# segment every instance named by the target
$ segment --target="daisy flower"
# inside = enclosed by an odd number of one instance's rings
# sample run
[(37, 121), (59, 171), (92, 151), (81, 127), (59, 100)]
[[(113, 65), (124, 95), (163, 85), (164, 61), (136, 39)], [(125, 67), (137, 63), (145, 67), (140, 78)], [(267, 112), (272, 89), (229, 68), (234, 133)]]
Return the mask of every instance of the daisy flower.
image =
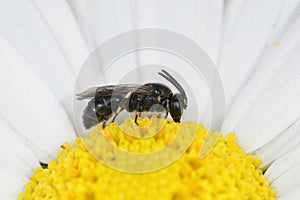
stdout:
[[(300, 137), (298, 133), (300, 129), (299, 113), (300, 101), (300, 70), (299, 66), (300, 60), (300, 5), (298, 0), (206, 1), (128, 1), (83, 1), (79, 0), (65, 1), (60, 0), (46, 1), (29, 0), (19, 1), (14, 0), (6, 1), (0, 0), (0, 86), (1, 90), (0, 119), (0, 131), (2, 139), (0, 143), (1, 162), (0, 169), (1, 199), (27, 198), (22, 192), (26, 191), (30, 192), (39, 191), (45, 198), (58, 193), (62, 190), (66, 192), (61, 199), (73, 199), (72, 192), (100, 191), (109, 192), (107, 199), (127, 199), (127, 195), (147, 194), (149, 199), (180, 199), (191, 198), (212, 199), (216, 195), (221, 199), (251, 199), (255, 193), (272, 199), (275, 194), (277, 199), (299, 199), (300, 171)], [(72, 96), (76, 78), (80, 68), (90, 53), (99, 45), (113, 36), (126, 31), (148, 27), (172, 30), (187, 36), (203, 47), (216, 66), (223, 82), (226, 100), (226, 118), (220, 131), (225, 136), (221, 136), (211, 154), (202, 160), (195, 158), (207, 132), (203, 126), (199, 126), (196, 139), (187, 153), (169, 167), (134, 178), (132, 174), (112, 170), (89, 157), (76, 136), (72, 114)], [(161, 148), (159, 141), (167, 142), (176, 128), (176, 124), (167, 119), (169, 130), (162, 129), (160, 136), (165, 139), (131, 145), (132, 138), (125, 138), (123, 144), (115, 141), (123, 137), (115, 129), (115, 123), (108, 126), (106, 132), (98, 127), (85, 139), (96, 143), (94, 135), (99, 132), (103, 132), (121, 148), (137, 152), (148, 152)], [(89, 183), (98, 180), (102, 188), (95, 188)], [(88, 199), (98, 198), (97, 192), (84, 197)], [(48, 163), (48, 169), (44, 170), (40, 168), (40, 163)], [(183, 126), (191, 127), (196, 124), (184, 121)], [(60, 172), (60, 176), (52, 176), (54, 171)], [(74, 188), (71, 181), (77, 181)], [(148, 124), (146, 117), (142, 123)], [(139, 149), (143, 145), (149, 149)], [(77, 168), (73, 168), (75, 160)], [(205, 122), (206, 116), (201, 116)]]

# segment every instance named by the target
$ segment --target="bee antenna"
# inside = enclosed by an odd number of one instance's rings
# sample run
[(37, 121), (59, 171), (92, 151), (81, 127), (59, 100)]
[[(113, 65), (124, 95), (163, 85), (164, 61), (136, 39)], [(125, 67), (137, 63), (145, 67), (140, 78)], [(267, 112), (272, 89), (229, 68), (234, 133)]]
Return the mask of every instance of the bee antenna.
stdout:
[(184, 99), (188, 100), (187, 99), (187, 97), (185, 92), (181, 85), (176, 81), (174, 77), (169, 74), (169, 73), (162, 69), (161, 71), (164, 73), (158, 72), (159, 75), (163, 77), (175, 86), (179, 92), (183, 95)]

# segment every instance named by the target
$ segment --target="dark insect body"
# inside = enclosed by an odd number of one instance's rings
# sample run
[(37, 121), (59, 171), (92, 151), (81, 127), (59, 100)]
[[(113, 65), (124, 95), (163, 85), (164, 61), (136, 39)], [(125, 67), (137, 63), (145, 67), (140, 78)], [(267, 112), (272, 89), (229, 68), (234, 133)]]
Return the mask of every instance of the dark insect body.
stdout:
[(77, 95), (78, 100), (90, 99), (87, 106), (85, 107), (82, 118), (84, 127), (88, 129), (102, 122), (104, 128), (109, 119), (113, 116), (112, 123), (121, 111), (125, 110), (129, 112), (135, 112), (135, 123), (138, 124), (137, 119), (141, 113), (150, 111), (151, 107), (155, 105), (159, 105), (164, 109), (166, 113), (165, 117), (167, 117), (169, 112), (175, 122), (180, 122), (183, 112), (187, 106), (187, 97), (181, 85), (166, 71), (162, 70), (162, 72), (158, 72), (158, 74), (166, 79), (176, 87), (179, 92), (174, 94), (169, 87), (160, 83), (148, 83), (143, 85), (125, 84), (96, 87), (85, 90), (84, 92)]

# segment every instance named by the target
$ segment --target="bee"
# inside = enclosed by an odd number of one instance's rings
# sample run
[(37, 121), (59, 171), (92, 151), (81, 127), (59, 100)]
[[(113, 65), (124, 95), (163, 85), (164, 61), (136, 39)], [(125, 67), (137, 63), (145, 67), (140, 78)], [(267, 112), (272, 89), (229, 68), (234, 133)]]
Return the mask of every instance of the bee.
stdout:
[(181, 85), (170, 74), (164, 70), (161, 70), (158, 74), (167, 80), (176, 87), (179, 92), (174, 94), (169, 87), (161, 83), (147, 83), (142, 85), (134, 84), (129, 84), (109, 85), (90, 88), (79, 94), (77, 94), (77, 99), (80, 100), (89, 99), (89, 101), (83, 112), (82, 118), (84, 127), (88, 129), (100, 123), (105, 127), (110, 119), (114, 122), (119, 113), (125, 110), (129, 112), (135, 112), (135, 118), (134, 122), (138, 125), (137, 119), (141, 114), (143, 112), (149, 112), (151, 107), (157, 104), (161, 106), (165, 112), (165, 118), (167, 118), (169, 112), (175, 122), (180, 122), (183, 112), (187, 107), (187, 97), (185, 92)]

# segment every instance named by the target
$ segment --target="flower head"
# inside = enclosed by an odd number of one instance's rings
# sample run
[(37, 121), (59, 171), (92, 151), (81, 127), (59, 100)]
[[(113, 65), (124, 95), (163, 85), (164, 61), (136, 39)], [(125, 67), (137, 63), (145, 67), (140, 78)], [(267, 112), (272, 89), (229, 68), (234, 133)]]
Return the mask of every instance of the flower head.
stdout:
[[(177, 161), (166, 167), (153, 172), (145, 173), (136, 173), (124, 172), (110, 168), (96, 159), (99, 156), (104, 156), (112, 162), (121, 162), (119, 155), (114, 154), (110, 149), (105, 147), (105, 141), (101, 140), (100, 135), (104, 134), (114, 144), (125, 151), (140, 153), (149, 153), (157, 151), (170, 144), (172, 139), (177, 136), (179, 127), (187, 134), (196, 123), (190, 122), (184, 122), (180, 125), (171, 120), (167, 119), (164, 128), (154, 137), (140, 139), (128, 136), (115, 122), (111, 124), (103, 130), (101, 126), (96, 127), (86, 138), (77, 139), (76, 146), (72, 147), (67, 144), (61, 146), (62, 150), (58, 155), (57, 160), (50, 161), (47, 169), (38, 168), (28, 182), (24, 193), (20, 194), (19, 199), (32, 199), (36, 198), (59, 199), (169, 199), (275, 199), (275, 193), (259, 168), (261, 163), (259, 159), (244, 153), (236, 143), (236, 136), (231, 133), (225, 137), (221, 136), (210, 154), (204, 158), (199, 159), (199, 151), (204, 142), (207, 135), (218, 134), (209, 132), (200, 125), (193, 143), (188, 150)], [(151, 124), (149, 118), (144, 118), (138, 122), (146, 125), (138, 134), (144, 134), (158, 126), (159, 121), (166, 121), (162, 119), (151, 119)], [(134, 128), (133, 119), (128, 119), (120, 126), (127, 129)], [(164, 153), (157, 155), (158, 162), (172, 156)], [(137, 160), (133, 165), (148, 165)], [(168, 146), (170, 148), (181, 148), (181, 144)], [(94, 148), (92, 156), (89, 152), (89, 148)], [(127, 160), (126, 165), (133, 161)]]

